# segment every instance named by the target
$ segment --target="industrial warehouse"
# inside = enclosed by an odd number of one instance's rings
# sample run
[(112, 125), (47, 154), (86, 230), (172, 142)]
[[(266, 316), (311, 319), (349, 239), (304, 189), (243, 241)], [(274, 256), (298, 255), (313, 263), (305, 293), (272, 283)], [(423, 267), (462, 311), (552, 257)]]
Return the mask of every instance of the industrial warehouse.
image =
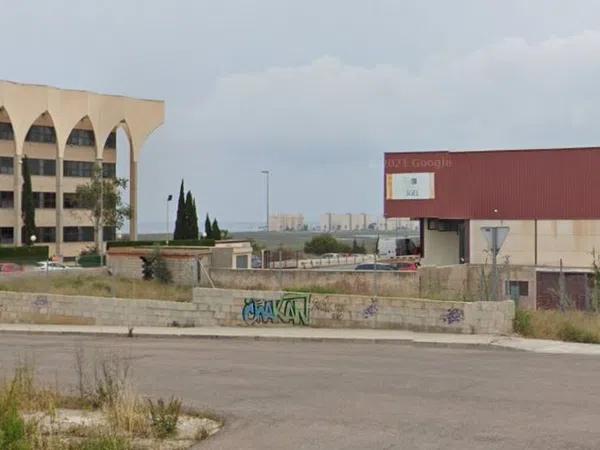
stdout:
[(592, 251), (600, 251), (600, 202), (594, 194), (600, 183), (600, 148), (570, 148), (566, 149), (546, 149), (489, 151), (388, 153), (385, 157), (385, 217), (409, 217), (420, 220), (423, 265), (446, 265), (462, 263), (483, 263), (489, 257), (486, 240), (481, 231), (481, 227), (504, 226), (510, 229), (498, 257), (508, 259), (511, 264), (549, 266), (562, 265), (572, 267), (589, 267), (592, 262)]
[(507, 232), (497, 254), (498, 262), (512, 269), (520, 267), (520, 273), (504, 279), (502, 296), (507, 297), (521, 297), (527, 307), (557, 307), (556, 291), (558, 271), (563, 269), (567, 275), (567, 288), (578, 308), (584, 309), (589, 299), (587, 278), (595, 258), (600, 253), (600, 202), (594, 194), (600, 183), (600, 147), (583, 148), (477, 151), (398, 152), (385, 154), (385, 193), (384, 208), (386, 218), (410, 217), (419, 221), (421, 266), (448, 266), (460, 264), (490, 264), (493, 256), (485, 232), (492, 227), (500, 227)]

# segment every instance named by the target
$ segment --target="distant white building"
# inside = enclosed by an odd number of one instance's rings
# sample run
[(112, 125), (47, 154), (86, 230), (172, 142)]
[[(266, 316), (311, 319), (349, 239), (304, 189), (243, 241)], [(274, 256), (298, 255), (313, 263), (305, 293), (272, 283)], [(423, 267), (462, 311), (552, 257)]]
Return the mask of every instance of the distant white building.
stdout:
[(387, 231), (393, 231), (405, 228), (412, 229), (416, 229), (418, 223), (402, 218), (393, 218), (387, 219), (383, 217), (377, 217), (368, 215), (364, 213), (349, 213), (343, 214), (329, 213), (321, 214), (320, 221), (320, 230), (325, 232), (344, 231), (360, 231), (364, 230)]
[(304, 222), (304, 218), (303, 214), (274, 214), (269, 216), (269, 231), (294, 231), (303, 230), (305, 227)]

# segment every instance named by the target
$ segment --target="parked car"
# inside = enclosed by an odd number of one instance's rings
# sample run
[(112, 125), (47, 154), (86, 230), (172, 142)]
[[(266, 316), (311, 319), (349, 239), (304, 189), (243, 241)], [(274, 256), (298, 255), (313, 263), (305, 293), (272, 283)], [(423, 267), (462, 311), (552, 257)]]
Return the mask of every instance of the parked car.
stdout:
[(262, 261), (260, 257), (258, 256), (252, 256), (252, 260), (251, 264), (252, 268), (262, 268)]
[(67, 270), (70, 268), (69, 267), (61, 263), (49, 261), (42, 261), (44, 262), (40, 262), (36, 263), (36, 270), (45, 271), (52, 271)]
[(394, 265), (397, 270), (404, 271), (417, 271), (418, 267), (417, 263), (407, 262), (403, 262), (405, 263), (400, 263), (394, 264)]
[(320, 256), (322, 257), (320, 258), (325, 259), (334, 259), (338, 257), (339, 255), (335, 253), (326, 253)]
[(4, 273), (17, 272), (21, 272), (23, 271), (23, 267), (21, 265), (13, 263), (1, 263), (0, 266), (0, 272)]
[(355, 270), (359, 271), (368, 270), (386, 271), (390, 271), (397, 270), (393, 265), (388, 264), (384, 264), (376, 263), (378, 264), (370, 263), (363, 263), (365, 264), (360, 264), (355, 267)]

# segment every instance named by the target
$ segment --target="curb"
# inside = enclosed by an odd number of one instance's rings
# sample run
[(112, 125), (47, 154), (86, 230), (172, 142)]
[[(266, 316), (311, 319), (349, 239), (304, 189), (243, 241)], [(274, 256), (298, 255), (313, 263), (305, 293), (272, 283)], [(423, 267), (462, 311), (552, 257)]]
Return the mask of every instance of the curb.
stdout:
[(502, 351), (527, 351), (525, 350), (499, 345), (493, 342), (456, 342), (424, 341), (407, 338), (357, 338), (312, 336), (269, 336), (206, 334), (158, 334), (141, 332), (128, 336), (126, 329), (122, 332), (110, 331), (103, 332), (97, 331), (65, 330), (21, 330), (0, 329), (0, 334), (77, 336), (108, 337), (128, 339), (146, 339), (150, 338), (161, 339), (174, 339), (178, 338), (214, 340), (233, 340), (300, 343), (304, 342), (325, 343), (341, 343), (390, 344), (409, 345), (423, 347), (456, 348), (461, 349), (482, 349)]

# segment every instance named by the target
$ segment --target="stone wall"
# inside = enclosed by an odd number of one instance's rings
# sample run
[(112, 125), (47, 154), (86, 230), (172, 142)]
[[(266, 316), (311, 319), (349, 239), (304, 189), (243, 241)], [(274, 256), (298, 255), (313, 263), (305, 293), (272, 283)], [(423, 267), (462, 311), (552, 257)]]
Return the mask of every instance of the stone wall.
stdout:
[[(415, 272), (379, 271), (380, 272), (368, 271), (361, 272), (353, 271), (329, 271), (290, 269), (279, 270), (275, 269), (256, 270), (246, 269), (220, 269), (210, 268), (210, 276), (216, 287), (228, 288), (279, 291), (298, 289), (320, 291), (329, 290), (336, 293), (359, 294), (378, 296), (419, 297), (419, 275)], [(206, 277), (202, 286), (209, 286)]]
[(350, 295), (332, 295), (283, 292), (195, 288), (193, 302), (205, 310), (203, 326), (306, 326), (324, 328), (404, 329), (428, 332), (446, 332), (470, 334), (507, 334), (512, 332), (515, 309), (513, 301), (487, 302), (450, 302), (405, 298), (377, 297)]

